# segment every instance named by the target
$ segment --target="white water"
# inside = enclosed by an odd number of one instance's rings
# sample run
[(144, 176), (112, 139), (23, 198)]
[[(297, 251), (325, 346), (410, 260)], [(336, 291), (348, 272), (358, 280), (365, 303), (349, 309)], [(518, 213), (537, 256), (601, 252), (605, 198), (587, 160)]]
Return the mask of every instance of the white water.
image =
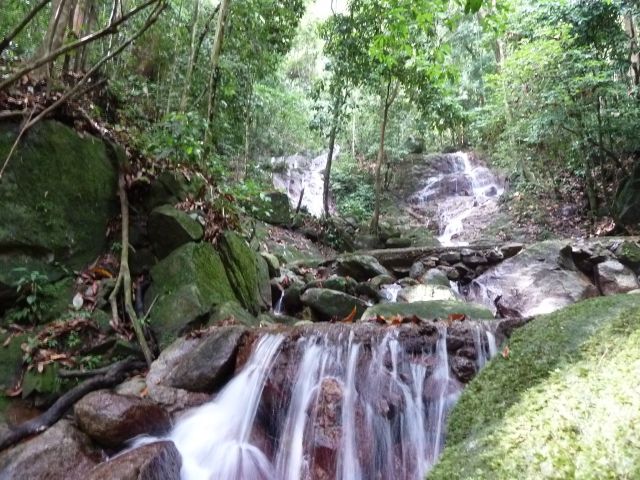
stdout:
[(485, 166), (473, 165), (468, 154), (464, 152), (459, 152), (443, 156), (454, 166), (453, 171), (425, 179), (425, 186), (414, 196), (414, 200), (423, 205), (433, 203), (437, 205), (440, 233), (438, 239), (443, 246), (456, 245), (467, 245), (468, 243), (462, 239), (469, 227), (471, 217), (478, 216), (482, 209), (495, 203), (504, 190), (498, 183), (494, 175)]
[[(276, 189), (287, 193), (290, 202), (293, 207), (297, 207), (300, 195), (304, 188), (302, 205), (313, 216), (320, 217), (323, 213), (323, 185), (328, 153), (324, 153), (314, 158), (309, 158), (298, 155), (272, 159), (272, 164), (278, 166), (282, 171), (273, 174), (273, 184)], [(333, 156), (334, 161), (339, 156), (340, 148), (336, 144)]]
[[(403, 343), (403, 327), (379, 329), (365, 335), (356, 335), (355, 330), (343, 325), (336, 325), (306, 332), (296, 340), (270, 334), (261, 337), (243, 370), (210, 403), (195, 409), (179, 420), (168, 438), (175, 443), (183, 458), (182, 480), (367, 480), (371, 479), (406, 480), (421, 480), (436, 460), (443, 447), (446, 416), (459, 396), (462, 386), (451, 374), (447, 349), (447, 328), (441, 325), (432, 348), (417, 354), (414, 350), (407, 352)], [(484, 323), (474, 327), (474, 342), (478, 353), (477, 366), (481, 367), (496, 350), (494, 337)], [(280, 391), (281, 395), (274, 397), (273, 391)]]
[(384, 285), (380, 288), (380, 293), (384, 300), (388, 303), (397, 303), (398, 293), (402, 290), (402, 286), (397, 283), (392, 284)]

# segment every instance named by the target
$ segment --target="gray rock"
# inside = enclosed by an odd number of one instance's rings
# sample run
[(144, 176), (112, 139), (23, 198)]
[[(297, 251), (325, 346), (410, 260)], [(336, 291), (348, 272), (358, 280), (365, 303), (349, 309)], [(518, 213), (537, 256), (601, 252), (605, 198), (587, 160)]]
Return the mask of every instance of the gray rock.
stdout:
[(277, 225), (286, 225), (291, 223), (291, 208), (289, 199), (286, 193), (278, 192), (269, 192), (265, 193), (261, 193), (258, 198), (253, 199), (253, 203), (250, 207), (251, 214), (256, 218), (270, 224)]
[(414, 279), (418, 279), (423, 276), (424, 272), (425, 274), (426, 269), (424, 265), (421, 261), (419, 261), (414, 263), (411, 267), (409, 271), (409, 276)]
[(420, 277), (420, 282), (426, 285), (439, 285), (448, 288), (450, 287), (450, 281), (445, 273), (439, 269), (429, 269), (425, 274)]
[(379, 275), (369, 280), (369, 284), (376, 289), (380, 289), (383, 285), (387, 285), (392, 284), (395, 282), (395, 278), (389, 275)]
[(336, 262), (337, 264), (338, 270), (341, 274), (350, 276), (359, 281), (366, 281), (378, 275), (390, 275), (390, 272), (386, 268), (381, 265), (377, 259), (371, 256), (358, 254), (350, 254), (339, 257)]
[(294, 281), (284, 292), (283, 296), (283, 300), (282, 304), (284, 309), (287, 313), (294, 314), (302, 310), (303, 306), (301, 299), (302, 294), (305, 288), (305, 284), (299, 281)]
[(332, 290), (316, 288), (312, 288), (305, 291), (301, 298), (302, 303), (311, 308), (320, 320), (328, 321), (331, 320), (340, 320), (351, 314), (354, 308), (356, 309), (356, 318), (360, 317), (367, 307), (366, 303), (360, 299), (344, 293)]
[(169, 441), (162, 441), (144, 445), (140, 447), (130, 450), (94, 467), (85, 478), (86, 480), (180, 480), (180, 472), (182, 464), (182, 458), (174, 443)]
[(474, 253), (470, 255), (462, 255), (462, 262), (466, 265), (472, 268), (482, 265), (487, 265), (488, 261), (485, 257), (478, 253)]
[(218, 389), (226, 383), (234, 373), (236, 357), (241, 339), (247, 332), (246, 328), (235, 326), (218, 328), (202, 339), (195, 348), (183, 356), (176, 364), (165, 380), (166, 384), (174, 388), (183, 389), (188, 391), (209, 393)]
[(409, 238), (399, 237), (393, 237), (388, 239), (387, 239), (385, 243), (385, 247), (389, 249), (398, 248), (407, 248), (412, 246), (413, 240)]
[(500, 251), (505, 259), (511, 258), (519, 253), (523, 250), (524, 246), (523, 243), (511, 242), (500, 247)]
[(616, 260), (608, 260), (595, 266), (597, 284), (604, 295), (611, 295), (628, 292), (640, 288), (640, 284), (636, 275), (632, 270)]
[(155, 254), (161, 259), (165, 257), (179, 247), (187, 243), (200, 241), (203, 237), (204, 233), (203, 227), (186, 213), (179, 210), (170, 205), (163, 205), (153, 210), (149, 216), (148, 225), (148, 234)]
[(440, 260), (450, 264), (450, 265), (461, 261), (462, 257), (460, 253), (461, 252), (453, 251), (449, 251), (451, 252), (446, 252), (440, 255), (439, 258)]
[(280, 262), (276, 256), (266, 252), (262, 252), (261, 255), (262, 257), (267, 263), (268, 268), (270, 277), (273, 278), (280, 276)]
[(101, 454), (92, 447), (89, 437), (75, 428), (68, 420), (61, 420), (42, 433), (0, 453), (0, 479), (5, 480), (84, 480), (87, 474), (101, 458)]
[(136, 436), (144, 434), (159, 435), (167, 432), (172, 424), (167, 412), (161, 407), (149, 400), (131, 396), (120, 395), (107, 390), (100, 390), (89, 393), (74, 405), (74, 415), (79, 428), (97, 442), (105, 446), (116, 447)]
[(455, 295), (450, 288), (439, 285), (425, 285), (421, 284), (415, 286), (403, 288), (398, 295), (398, 301), (409, 303), (436, 300), (454, 300), (456, 299)]

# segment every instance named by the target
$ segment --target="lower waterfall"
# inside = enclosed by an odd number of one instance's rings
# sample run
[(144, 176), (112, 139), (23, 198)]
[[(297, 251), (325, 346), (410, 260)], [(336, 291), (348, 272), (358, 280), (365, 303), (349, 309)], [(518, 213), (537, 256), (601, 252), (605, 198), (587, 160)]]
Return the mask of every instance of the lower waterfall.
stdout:
[[(446, 417), (462, 390), (462, 385), (450, 372), (446, 324), (432, 324), (428, 328), (406, 325), (383, 328), (373, 325), (327, 324), (294, 330), (289, 333), (266, 333), (257, 340), (244, 367), (211, 402), (188, 412), (179, 420), (167, 438), (174, 442), (183, 457), (182, 480), (377, 480), (406, 480), (423, 479), (443, 448)], [(469, 340), (478, 370), (497, 350), (490, 323), (471, 322)]]

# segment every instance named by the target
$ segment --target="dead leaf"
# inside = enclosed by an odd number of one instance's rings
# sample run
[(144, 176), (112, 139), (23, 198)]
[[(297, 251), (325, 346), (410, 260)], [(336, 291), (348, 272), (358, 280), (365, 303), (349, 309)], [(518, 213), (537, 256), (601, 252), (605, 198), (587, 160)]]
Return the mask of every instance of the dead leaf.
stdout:
[(465, 314), (459, 313), (452, 313), (448, 315), (448, 321), (450, 322), (459, 321), (463, 321), (467, 318)]
[(345, 317), (342, 321), (344, 323), (353, 323), (356, 315), (357, 309), (355, 305), (353, 308), (353, 309), (350, 314)]
[(506, 346), (505, 346), (501, 353), (503, 358), (508, 359), (510, 358), (510, 349), (508, 345)]

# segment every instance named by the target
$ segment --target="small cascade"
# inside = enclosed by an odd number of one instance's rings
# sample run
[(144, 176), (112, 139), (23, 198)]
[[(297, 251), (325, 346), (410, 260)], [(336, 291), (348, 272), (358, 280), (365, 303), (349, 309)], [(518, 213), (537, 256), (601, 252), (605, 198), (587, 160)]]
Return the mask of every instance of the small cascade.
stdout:
[[(462, 391), (462, 383), (453, 375), (447, 346), (448, 328), (443, 324), (428, 327), (406, 326), (382, 328), (371, 325), (349, 327), (343, 323), (296, 329), (297, 334), (266, 334), (258, 340), (244, 368), (218, 395), (214, 401), (191, 411), (178, 422), (168, 438), (174, 441), (183, 458), (182, 480), (216, 479), (243, 480), (366, 480), (371, 479), (422, 480), (443, 449), (446, 418)], [(479, 369), (496, 352), (495, 339), (487, 322), (471, 325)]]
[(283, 304), (284, 296), (284, 291), (282, 291), (281, 294), (273, 308), (273, 313), (278, 316), (282, 316), (284, 313), (284, 308)]
[[(496, 207), (498, 199), (502, 194), (504, 190), (490, 170), (483, 166), (473, 164), (469, 155), (463, 151), (438, 157), (443, 165), (439, 166), (441, 173), (429, 177), (424, 180), (424, 186), (412, 198), (413, 203), (422, 206), (432, 205), (437, 207), (437, 216), (439, 220), (440, 232), (438, 239), (443, 246), (469, 244), (461, 238), (475, 228), (479, 229)], [(486, 219), (480, 221), (473, 219)]]
[(397, 301), (398, 295), (402, 289), (402, 286), (397, 283), (392, 284), (384, 285), (380, 288), (380, 293), (383, 299), (387, 303), (396, 303)]

